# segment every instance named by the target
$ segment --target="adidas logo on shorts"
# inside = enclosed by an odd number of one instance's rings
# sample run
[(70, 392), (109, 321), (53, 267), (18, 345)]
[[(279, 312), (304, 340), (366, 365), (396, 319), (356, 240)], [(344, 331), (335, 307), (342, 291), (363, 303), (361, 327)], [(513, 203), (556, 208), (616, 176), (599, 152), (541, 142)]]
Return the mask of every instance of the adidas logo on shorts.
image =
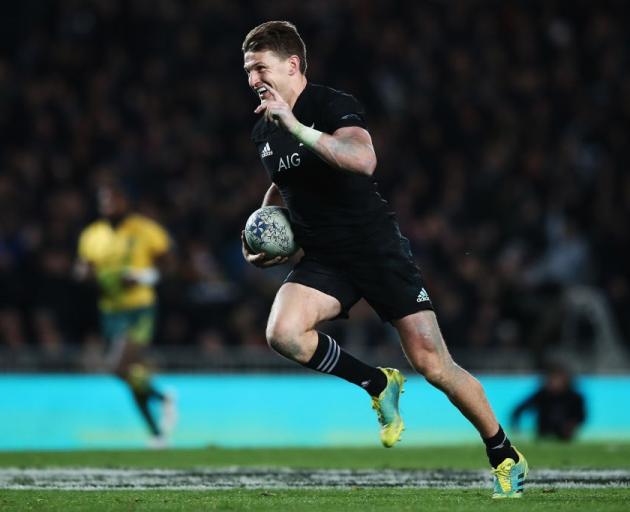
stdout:
[(428, 295), (427, 291), (423, 288), (422, 288), (419, 293), (416, 300), (418, 303), (430, 301), (429, 295)]
[(261, 158), (264, 158), (273, 155), (273, 151), (272, 151), (268, 142), (267, 142), (263, 148), (262, 152), (261, 153)]

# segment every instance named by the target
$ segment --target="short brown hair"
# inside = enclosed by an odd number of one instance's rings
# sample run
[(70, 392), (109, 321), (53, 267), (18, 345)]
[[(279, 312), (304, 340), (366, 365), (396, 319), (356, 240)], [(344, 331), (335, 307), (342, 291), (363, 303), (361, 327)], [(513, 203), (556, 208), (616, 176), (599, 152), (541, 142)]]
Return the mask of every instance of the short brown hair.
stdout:
[(288, 58), (292, 55), (297, 55), (300, 60), (300, 71), (304, 74), (307, 68), (306, 52), (306, 48), (304, 43), (294, 24), (287, 21), (268, 21), (257, 26), (248, 33), (243, 41), (242, 48), (243, 53), (250, 51), (253, 52), (269, 50), (273, 51), (280, 56), (284, 58)]

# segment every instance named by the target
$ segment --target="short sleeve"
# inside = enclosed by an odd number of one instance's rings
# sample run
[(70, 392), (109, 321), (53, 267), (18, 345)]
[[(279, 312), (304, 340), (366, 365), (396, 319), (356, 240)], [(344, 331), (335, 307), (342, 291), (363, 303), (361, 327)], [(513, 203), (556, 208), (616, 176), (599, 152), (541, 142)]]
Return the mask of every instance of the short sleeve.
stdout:
[(336, 93), (327, 106), (326, 111), (326, 118), (327, 124), (331, 133), (340, 128), (344, 127), (355, 126), (367, 129), (367, 124), (365, 120), (365, 111), (363, 107), (356, 98), (349, 94), (343, 93)]
[(79, 238), (78, 245), (78, 255), (79, 259), (89, 263), (91, 259), (89, 237), (90, 239), (90, 232), (88, 229), (84, 229)]
[(170, 244), (170, 237), (165, 229), (155, 222), (146, 219), (144, 231), (153, 255), (156, 256), (160, 255), (168, 251)]

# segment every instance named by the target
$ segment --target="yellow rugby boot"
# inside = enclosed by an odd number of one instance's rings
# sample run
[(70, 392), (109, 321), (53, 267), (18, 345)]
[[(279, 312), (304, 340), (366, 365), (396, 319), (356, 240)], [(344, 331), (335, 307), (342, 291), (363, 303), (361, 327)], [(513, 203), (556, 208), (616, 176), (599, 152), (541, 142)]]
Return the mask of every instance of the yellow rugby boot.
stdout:
[(519, 457), (519, 461), (515, 462), (512, 458), (507, 458), (496, 468), (491, 470), (494, 477), (494, 490), (492, 496), (493, 499), (513, 498), (521, 498), (524, 490), (524, 482), (528, 473), (528, 464), (523, 454), (514, 448)]
[(404, 424), (399, 411), (399, 399), (402, 392), (405, 379), (399, 370), (392, 368), (379, 368), (387, 376), (387, 384), (385, 388), (378, 397), (372, 397), (372, 408), (376, 411), (381, 428), (380, 433), (381, 443), (387, 448), (392, 447), (399, 439), (404, 428)]

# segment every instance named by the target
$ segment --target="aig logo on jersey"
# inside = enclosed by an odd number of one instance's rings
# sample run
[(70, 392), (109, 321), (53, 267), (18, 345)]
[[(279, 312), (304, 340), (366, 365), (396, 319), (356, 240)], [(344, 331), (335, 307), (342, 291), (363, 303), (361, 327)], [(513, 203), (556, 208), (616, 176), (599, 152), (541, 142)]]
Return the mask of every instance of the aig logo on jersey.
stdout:
[(300, 154), (296, 152), (290, 155), (286, 155), (280, 158), (278, 164), (276, 171), (277, 172), (299, 166), (301, 162)]

